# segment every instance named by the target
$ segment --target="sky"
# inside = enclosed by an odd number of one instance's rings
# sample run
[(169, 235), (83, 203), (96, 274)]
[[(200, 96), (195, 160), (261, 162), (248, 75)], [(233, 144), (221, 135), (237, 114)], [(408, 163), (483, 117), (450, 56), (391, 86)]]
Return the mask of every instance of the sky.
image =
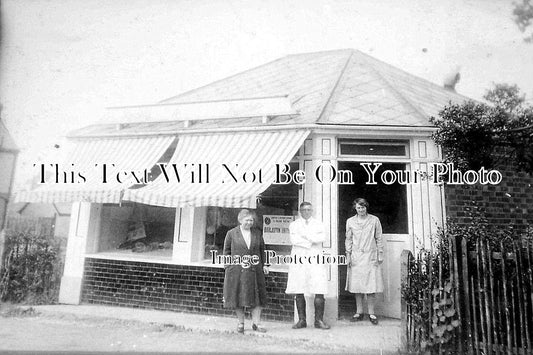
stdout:
[(441, 85), (445, 75), (458, 67), (462, 77), (456, 88), (458, 92), (474, 99), (481, 99), (485, 91), (495, 83), (517, 84), (533, 103), (533, 44), (526, 44), (512, 17), (512, 0), (327, 0), (271, 0), (267, 1), (247, 0), (83, 0), (2, 0), (1, 5), (0, 89), (1, 117), (21, 150), (15, 181), (15, 189), (22, 187), (36, 171), (31, 165), (40, 162), (60, 162), (67, 148), (64, 137), (70, 131), (103, 120), (105, 107), (154, 103), (188, 90), (290, 54), (345, 48), (355, 48), (410, 73)]

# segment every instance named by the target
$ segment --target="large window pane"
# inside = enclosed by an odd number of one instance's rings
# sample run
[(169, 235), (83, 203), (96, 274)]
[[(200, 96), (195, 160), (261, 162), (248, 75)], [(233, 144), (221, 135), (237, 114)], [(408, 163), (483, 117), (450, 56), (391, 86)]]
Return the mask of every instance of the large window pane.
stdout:
[(175, 215), (175, 209), (134, 203), (128, 203), (121, 206), (116, 204), (104, 204), (102, 212), (100, 236), (98, 246), (98, 252), (104, 252), (117, 251), (139, 253), (146, 255), (152, 255), (171, 256), (174, 235)]

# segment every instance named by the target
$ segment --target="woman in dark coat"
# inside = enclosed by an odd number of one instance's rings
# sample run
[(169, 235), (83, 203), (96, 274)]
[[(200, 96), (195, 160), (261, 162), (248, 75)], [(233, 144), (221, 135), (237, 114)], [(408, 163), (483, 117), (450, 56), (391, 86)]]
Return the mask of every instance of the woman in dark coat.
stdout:
[[(224, 243), (225, 268), (224, 291), (224, 308), (235, 309), (239, 321), (238, 332), (244, 334), (244, 307), (251, 308), (252, 318), (252, 330), (262, 332), (267, 332), (260, 324), (260, 318), (262, 307), (266, 305), (267, 298), (264, 274), (268, 274), (268, 267), (264, 265), (264, 254), (265, 246), (264, 241), (259, 231), (252, 229), (254, 219), (250, 211), (244, 209), (239, 212), (238, 218), (240, 225), (228, 231)], [(227, 259), (231, 256), (231, 264)]]

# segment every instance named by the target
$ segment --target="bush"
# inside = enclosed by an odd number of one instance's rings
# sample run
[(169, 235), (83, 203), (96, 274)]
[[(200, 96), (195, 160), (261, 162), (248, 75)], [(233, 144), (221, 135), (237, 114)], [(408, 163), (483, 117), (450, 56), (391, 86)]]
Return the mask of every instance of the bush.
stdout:
[(48, 304), (57, 302), (58, 297), (62, 264), (59, 256), (60, 244), (52, 235), (37, 234), (31, 231), (8, 231), (6, 233), (4, 266), (0, 272), (0, 297), (1, 301), (22, 302), (37, 304)]
[(460, 325), (457, 316), (457, 311), (454, 296), (455, 291), (450, 276), (450, 261), (449, 244), (454, 236), (449, 229), (438, 231), (436, 238), (432, 239), (433, 245), (431, 250), (421, 249), (416, 258), (412, 259), (409, 265), (409, 280), (407, 284), (402, 284), (402, 297), (407, 305), (412, 319), (413, 336), (411, 340), (410, 349), (418, 352), (453, 351), (455, 330)]
[(500, 93), (489, 93), (487, 97), (497, 103), (496, 107), (490, 106), (469, 101), (462, 104), (449, 104), (439, 112), (439, 117), (431, 117), (430, 121), (439, 129), (431, 136), (435, 143), (441, 147), (445, 156), (445, 162), (454, 164), (456, 168), (463, 171), (470, 170), (478, 170), (482, 167), (490, 169), (503, 164), (512, 164), (522, 171), (533, 174), (533, 107), (523, 107), (518, 103), (506, 97), (502, 99), (504, 103), (497, 101), (493, 96), (504, 96)]

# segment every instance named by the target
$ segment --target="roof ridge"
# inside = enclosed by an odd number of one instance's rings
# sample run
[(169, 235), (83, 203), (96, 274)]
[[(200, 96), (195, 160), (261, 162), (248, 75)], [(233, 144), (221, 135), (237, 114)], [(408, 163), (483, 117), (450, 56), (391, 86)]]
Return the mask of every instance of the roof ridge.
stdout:
[(199, 90), (203, 89), (214, 84), (225, 81), (232, 78), (243, 74), (260, 68), (283, 60), (289, 57), (289, 55), (287, 55), (259, 65), (248, 69), (222, 78), (208, 83), (204, 85), (185, 91), (181, 93), (160, 101), (158, 102), (159, 104), (164, 103), (168, 103), (168, 101), (178, 98), (181, 96), (187, 95)]
[(410, 77), (412, 77), (425, 82), (437, 88), (442, 90), (446, 90), (450, 93), (461, 97), (466, 100), (474, 100), (469, 97), (455, 91), (450, 91), (446, 89), (442, 86), (420, 76), (413, 74), (393, 65), (382, 60), (378, 58), (356, 49), (353, 51), (357, 52), (366, 58), (368, 64), (368, 60), (378, 62), (382, 65), (387, 66), (387, 67), (400, 72)]
[(302, 56), (306, 55), (321, 54), (331, 53), (338, 52), (352, 52), (356, 50), (352, 48), (338, 48), (340, 49), (320, 50), (321, 51), (305, 52), (288, 54), (286, 57)]
[(352, 49), (346, 61), (346, 62), (341, 70), (337, 79), (329, 95), (320, 113), (320, 114), (315, 122), (319, 122), (323, 117), (330, 106), (332, 99), (336, 94), (337, 89), (344, 76), (344, 75), (354, 53), (353, 49)]
[(366, 55), (363, 59), (369, 67), (381, 81), (385, 83), (385, 84), (391, 91), (394, 96), (402, 102), (411, 108), (421, 117), (425, 119), (429, 120), (429, 116), (428, 116), (416, 105), (412, 102), (383, 76), (379, 70), (374, 67), (374, 63), (371, 63), (368, 59), (368, 57), (373, 58)]

